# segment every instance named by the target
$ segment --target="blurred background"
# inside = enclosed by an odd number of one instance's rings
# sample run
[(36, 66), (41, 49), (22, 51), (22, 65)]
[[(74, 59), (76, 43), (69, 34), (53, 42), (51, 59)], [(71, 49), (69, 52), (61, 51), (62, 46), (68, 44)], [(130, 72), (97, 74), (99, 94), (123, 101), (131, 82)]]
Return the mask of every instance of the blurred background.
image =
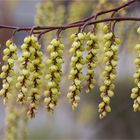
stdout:
[[(99, 120), (98, 115), (98, 105), (101, 100), (99, 96), (99, 88), (101, 71), (103, 70), (102, 62), (102, 58), (99, 57), (99, 62), (97, 70), (96, 68), (97, 76), (97, 81), (96, 88), (88, 94), (81, 92), (81, 100), (78, 109), (75, 111), (72, 110), (66, 98), (66, 96), (70, 82), (67, 82), (67, 75), (69, 71), (69, 61), (70, 55), (68, 55), (68, 50), (70, 47), (70, 41), (68, 41), (69, 35), (75, 30), (70, 30), (62, 34), (67, 36), (63, 38), (66, 48), (64, 56), (67, 61), (64, 67), (64, 75), (62, 78), (61, 88), (62, 93), (58, 105), (55, 110), (54, 114), (49, 114), (41, 105), (39, 110), (35, 118), (28, 121), (28, 130), (29, 140), (50, 140), (56, 139), (65, 140), (69, 139), (76, 140), (111, 139), (140, 139), (140, 132), (139, 134), (140, 126), (140, 112), (134, 113), (132, 108), (133, 102), (130, 98), (131, 89), (134, 86), (133, 81), (133, 74), (135, 71), (135, 67), (133, 62), (135, 58), (135, 53), (133, 49), (136, 43), (140, 41), (138, 36), (136, 32), (138, 26), (140, 26), (140, 23), (136, 22), (123, 22), (116, 25), (116, 35), (120, 37), (122, 41), (120, 48), (123, 48), (119, 54), (120, 58), (118, 68), (118, 74), (116, 82), (115, 95), (111, 100), (111, 104), (112, 110), (104, 120)], [(127, 1), (111, 0), (44, 0), (0, 0), (0, 24), (21, 26), (46, 25), (54, 25), (63, 24), (78, 20), (88, 16), (94, 14), (98, 11), (108, 9), (122, 4)], [(126, 9), (119, 12), (116, 16), (134, 16), (140, 17), (140, 3), (137, 3)], [(1, 100), (0, 111), (0, 139), (2, 139), (4, 135), (5, 123), (5, 108)], [(4, 46), (6, 40), (10, 38), (12, 31), (0, 29), (0, 43)], [(44, 50), (50, 40), (55, 37), (55, 33), (45, 35), (42, 42)], [(18, 46), (20, 46), (24, 37), (28, 33), (16, 33), (15, 40)], [(100, 44), (101, 48), (103, 47), (102, 42), (102, 33), (100, 33), (101, 28), (99, 27)], [(38, 4), (41, 2), (43, 3), (44, 7), (40, 4)], [(101, 50), (99, 53), (100, 57), (102, 54)], [(0, 52), (2, 57), (2, 50), (1, 52)]]

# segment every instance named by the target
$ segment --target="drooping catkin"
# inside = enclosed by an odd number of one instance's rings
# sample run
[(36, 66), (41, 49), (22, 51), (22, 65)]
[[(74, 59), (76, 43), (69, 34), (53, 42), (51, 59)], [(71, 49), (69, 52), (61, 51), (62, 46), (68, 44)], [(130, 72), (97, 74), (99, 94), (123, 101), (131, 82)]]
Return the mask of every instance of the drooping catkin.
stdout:
[(83, 51), (85, 50), (83, 44), (84, 39), (85, 41), (86, 35), (85, 33), (79, 33), (77, 34), (72, 34), (72, 36), (71, 36), (74, 41), (73, 42), (71, 49), (68, 51), (73, 55), (71, 59), (71, 66), (72, 68), (69, 75), (69, 79), (72, 80), (72, 84), (69, 88), (69, 93), (68, 91), (67, 97), (72, 106), (72, 110), (73, 109), (77, 108), (79, 100), (80, 100), (80, 93), (82, 89), (81, 83), (83, 78), (82, 71), (83, 66), (85, 63), (84, 59), (83, 58)]
[[(111, 112), (110, 102), (110, 98), (114, 95), (114, 87), (115, 89), (114, 80), (116, 79), (116, 75), (117, 73), (116, 69), (118, 58), (118, 45), (120, 44), (120, 40), (114, 36), (112, 32), (107, 32), (104, 36), (104, 51), (105, 55), (104, 58), (105, 68), (102, 74), (102, 85), (100, 86), (100, 90), (101, 94), (100, 95), (102, 99), (102, 102), (101, 102), (98, 107), (100, 109), (98, 110), (100, 115), (99, 114), (100, 119), (104, 118), (107, 114), (109, 112)], [(107, 25), (106, 27), (105, 25), (104, 30), (108, 31)]]
[(32, 45), (31, 44), (30, 50), (33, 50), (31, 51), (30, 52), (30, 62), (31, 60), (29, 67), (28, 65), (30, 72), (30, 79), (32, 82), (29, 92), (29, 94), (27, 98), (27, 100), (29, 104), (28, 113), (27, 111), (28, 116), (32, 118), (36, 116), (35, 115), (37, 111), (37, 107), (39, 103), (41, 96), (40, 90), (41, 84), (41, 82), (42, 70), (41, 70), (43, 66), (42, 61), (42, 55), (43, 55), (40, 49), (41, 49), (41, 45), (38, 42), (38, 41), (37, 37), (36, 37), (32, 35), (31, 37), (31, 41)]
[(0, 75), (0, 78), (4, 79), (2, 81), (3, 85), (2, 83), (2, 89), (0, 91), (0, 95), (4, 96), (3, 97), (3, 100), (4, 104), (5, 104), (10, 95), (10, 92), (11, 84), (13, 80), (12, 75), (13, 77), (14, 71), (14, 62), (17, 58), (17, 47), (11, 40), (7, 40), (6, 44), (6, 48), (3, 51), (4, 56), (3, 57), (4, 62), (5, 62), (3, 66), (2, 67), (2, 71)]
[(61, 40), (59, 39), (53, 39), (50, 44), (47, 48), (48, 53), (50, 53), (50, 57), (49, 58), (46, 62), (46, 63), (48, 66), (49, 67), (48, 72), (45, 77), (48, 82), (47, 83), (47, 89), (48, 90), (44, 91), (44, 97), (45, 95), (44, 102), (46, 107), (48, 111), (53, 112), (56, 105), (57, 105), (58, 99), (60, 95), (60, 84), (62, 73), (62, 63), (64, 62), (63, 57), (63, 55), (64, 45), (63, 45)]
[(21, 64), (20, 66), (21, 74), (18, 76), (16, 86), (17, 90), (19, 90), (19, 95), (18, 93), (17, 101), (22, 104), (25, 103), (28, 91), (28, 87), (32, 85), (32, 81), (30, 80), (30, 76), (31, 72), (30, 72), (32, 67), (33, 67), (31, 62), (30, 59), (31, 54), (34, 53), (35, 49), (32, 49), (32, 41), (31, 36), (26, 37), (24, 38), (24, 42), (21, 47), (22, 51), (22, 56), (23, 57), (19, 58), (19, 60)]
[(87, 34), (87, 38), (88, 38), (86, 50), (88, 51), (88, 53), (86, 57), (87, 70), (86, 77), (86, 84), (87, 88), (86, 89), (86, 93), (89, 93), (91, 89), (93, 89), (95, 85), (96, 80), (95, 79), (95, 73), (94, 69), (96, 68), (97, 60), (97, 49), (99, 48), (98, 44), (98, 40), (96, 35), (94, 33), (90, 32)]
[[(140, 43), (136, 45), (135, 48), (137, 55), (137, 57), (134, 62), (136, 67), (136, 71), (133, 76), (134, 77), (134, 81), (136, 85), (132, 90), (131, 95), (131, 97), (134, 101), (133, 105), (133, 109), (135, 112), (140, 111)], [(139, 35), (140, 33), (140, 26), (137, 31), (138, 33)]]

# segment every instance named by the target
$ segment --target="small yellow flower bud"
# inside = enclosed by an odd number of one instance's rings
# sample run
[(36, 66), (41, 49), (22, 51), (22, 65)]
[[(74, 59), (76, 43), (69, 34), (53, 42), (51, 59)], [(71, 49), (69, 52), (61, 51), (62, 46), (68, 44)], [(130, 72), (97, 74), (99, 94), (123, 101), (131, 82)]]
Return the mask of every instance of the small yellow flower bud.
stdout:
[(102, 101), (99, 105), (99, 108), (103, 108), (105, 105), (104, 101), (103, 103)]
[(108, 34), (104, 35), (104, 39), (106, 40), (110, 40), (112, 38), (113, 34), (114, 33), (109, 32), (111, 33), (106, 33)]
[(110, 90), (108, 90), (108, 96), (110, 97), (114, 96), (114, 92)]
[(136, 112), (138, 110), (139, 106), (139, 104), (138, 103), (134, 103), (133, 106), (134, 111)]
[(105, 33), (109, 31), (109, 27), (106, 25), (104, 25), (103, 28), (103, 30)]
[(3, 50), (4, 55), (9, 55), (10, 53), (10, 52), (9, 48), (7, 48)]
[(12, 41), (11, 40), (7, 40), (6, 42), (6, 46), (9, 47), (12, 43)]
[(140, 34), (140, 26), (137, 30), (137, 33)]
[(75, 48), (71, 48), (69, 51), (69, 53), (73, 54), (74, 52), (75, 54)]
[(137, 99), (137, 100), (140, 105), (140, 95)]
[(23, 75), (28, 75), (29, 74), (28, 70), (23, 69), (22, 72)]
[(110, 98), (108, 96), (104, 96), (106, 97), (103, 97), (103, 101), (108, 104), (110, 103)]
[(84, 40), (85, 37), (83, 33), (78, 33), (78, 37), (80, 40)]
[(59, 41), (55, 39), (54, 38), (51, 42), (52, 45), (54, 46), (58, 46), (59, 45)]
[(3, 95), (5, 91), (5, 89), (1, 89), (0, 91), (0, 95)]
[(51, 98), (50, 97), (46, 97), (44, 100), (45, 103), (49, 103), (51, 100)]
[(10, 51), (14, 52), (17, 51), (17, 47), (13, 44), (12, 43), (9, 47)]
[(108, 104), (105, 108), (105, 109), (107, 112), (111, 112), (111, 109), (109, 105)]
[(115, 38), (115, 42), (118, 46), (119, 45), (121, 44), (121, 40), (119, 38)]
[(78, 107), (78, 103), (76, 102), (75, 101), (72, 105), (72, 109), (74, 110)]
[(131, 93), (131, 98), (134, 99), (138, 96), (137, 94), (133, 93)]
[(28, 44), (31, 40), (30, 36), (26, 37), (25, 36), (24, 43)]
[(19, 93), (18, 96), (19, 99), (22, 99), (24, 95), (21, 93)]
[(10, 65), (13, 64), (14, 64), (14, 60), (10, 58), (9, 57), (8, 62)]
[(72, 45), (72, 47), (77, 48), (80, 46), (80, 42), (78, 42), (74, 41)]
[(73, 93), (72, 92), (68, 92), (67, 97), (67, 98), (71, 98), (73, 95)]
[(76, 94), (75, 99), (77, 102), (80, 101), (80, 97), (77, 95)]
[(132, 89), (132, 93), (137, 93), (138, 91), (138, 87), (136, 87)]
[(50, 102), (49, 107), (53, 110), (55, 106), (53, 105), (55, 104), (51, 103)]
[(71, 37), (71, 39), (74, 39), (76, 36), (76, 34), (72, 34)]
[(138, 52), (140, 49), (140, 44), (137, 44), (135, 47), (135, 48)]
[(23, 55), (26, 59), (27, 58), (30, 56), (30, 53), (26, 51), (24, 53), (23, 51)]

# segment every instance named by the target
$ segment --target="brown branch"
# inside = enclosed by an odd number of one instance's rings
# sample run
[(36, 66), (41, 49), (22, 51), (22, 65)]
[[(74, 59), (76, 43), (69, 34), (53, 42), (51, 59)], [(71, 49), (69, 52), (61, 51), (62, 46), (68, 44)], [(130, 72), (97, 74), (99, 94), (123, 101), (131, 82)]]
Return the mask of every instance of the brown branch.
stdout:
[(129, 6), (135, 2), (137, 2), (137, 0), (131, 0), (131, 1), (126, 3), (123, 5), (119, 6), (119, 7), (108, 10), (103, 11), (99, 12), (95, 15), (93, 15), (82, 20), (75, 22), (74, 22), (70, 24), (75, 24), (83, 22), (86, 22), (98, 16), (112, 12), (116, 12), (124, 8)]
[(16, 30), (16, 32), (25, 31), (31, 31), (33, 29), (35, 34), (39, 34), (39, 38), (44, 34), (51, 31), (58, 30), (65, 30), (71, 28), (81, 27), (85, 25), (85, 23), (89, 23), (87, 24), (90, 25), (103, 22), (114, 21), (116, 22), (129, 20), (130, 21), (140, 21), (140, 18), (134, 17), (118, 17), (114, 18), (112, 17), (99, 20), (89, 21), (92, 19), (100, 15), (106, 14), (112, 12), (117, 12), (117, 11), (129, 6), (135, 2), (140, 2), (137, 0), (132, 0), (127, 3), (123, 5), (116, 8), (104, 11), (99, 12), (95, 15), (89, 17), (79, 21), (64, 25), (60, 26), (41, 26), (25, 27), (10, 26), (6, 25), (0, 25), (0, 29), (5, 29)]
[[(34, 27), (34, 30), (41, 30), (39, 31), (43, 30), (47, 30), (48, 28), (48, 32), (50, 29), (51, 31), (54, 30), (62, 29), (64, 30), (66, 29), (79, 27), (84, 25), (84, 23), (78, 23), (76, 24), (69, 25), (57, 26), (40, 26)], [(140, 18), (136, 17), (117, 17), (113, 18), (108, 18), (94, 21), (90, 22), (89, 21), (89, 25), (95, 24), (98, 23), (106, 22), (111, 21), (119, 21), (117, 22), (124, 21), (140, 21)], [(31, 27), (20, 27), (10, 26), (4, 25), (0, 25), (0, 28), (9, 29), (11, 29), (16, 30), (18, 27), (18, 32), (21, 31), (29, 31), (33, 28)]]

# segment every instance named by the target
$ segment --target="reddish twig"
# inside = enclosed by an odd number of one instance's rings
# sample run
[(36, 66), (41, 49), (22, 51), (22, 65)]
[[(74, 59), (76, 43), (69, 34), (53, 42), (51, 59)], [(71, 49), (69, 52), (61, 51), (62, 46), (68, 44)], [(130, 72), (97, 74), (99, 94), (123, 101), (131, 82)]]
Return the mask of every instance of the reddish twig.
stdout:
[[(94, 24), (94, 25), (98, 23), (112, 21), (116, 21), (116, 22), (129, 20), (130, 21), (140, 21), (140, 18), (134, 17), (117, 17), (113, 18), (112, 16), (109, 18), (99, 20), (95, 19), (97, 18), (97, 16), (105, 14), (112, 12), (113, 12), (112, 14), (113, 16), (115, 12), (116, 13), (119, 10), (129, 6), (135, 2), (139, 2), (139, 0), (132, 0), (127, 3), (123, 5), (116, 8), (104, 11), (99, 12), (95, 15), (89, 17), (79, 21), (68, 24), (61, 26), (41, 26), (25, 27), (10, 26), (4, 25), (0, 25), (0, 28), (14, 30), (17, 32), (22, 31), (30, 31), (31, 33), (38, 34), (38, 38), (39, 38), (44, 34), (51, 31), (58, 30), (66, 30), (66, 29), (79, 27), (80, 29), (83, 26), (91, 25)], [(90, 20), (94, 18), (94, 19), (96, 20), (92, 21)]]
[(129, 6), (135, 2), (137, 2), (137, 0), (132, 0), (116, 8), (114, 8), (112, 9), (99, 12), (95, 15), (93, 15), (89, 17), (79, 21), (71, 23), (71, 24), (75, 24), (83, 22), (86, 22), (98, 16), (112, 12), (121, 10), (122, 9)]
[[(34, 30), (41, 30), (39, 31), (43, 30), (47, 30), (48, 28), (48, 31), (47, 32), (55, 30), (61, 29), (65, 30), (66, 29), (79, 27), (84, 25), (84, 23), (76, 23), (78, 24), (66, 25), (68, 24), (61, 26), (40, 26), (34, 27)], [(99, 20), (89, 22), (89, 26), (90, 25), (98, 23), (106, 22), (111, 21), (119, 21), (117, 22), (122, 21), (140, 21), (140, 18), (136, 17), (116, 17), (114, 18), (107, 18)], [(11, 29), (16, 30), (18, 28), (20, 32), (21, 31), (29, 31), (33, 28), (31, 27), (19, 27), (12, 26), (0, 25), (0, 28)]]

